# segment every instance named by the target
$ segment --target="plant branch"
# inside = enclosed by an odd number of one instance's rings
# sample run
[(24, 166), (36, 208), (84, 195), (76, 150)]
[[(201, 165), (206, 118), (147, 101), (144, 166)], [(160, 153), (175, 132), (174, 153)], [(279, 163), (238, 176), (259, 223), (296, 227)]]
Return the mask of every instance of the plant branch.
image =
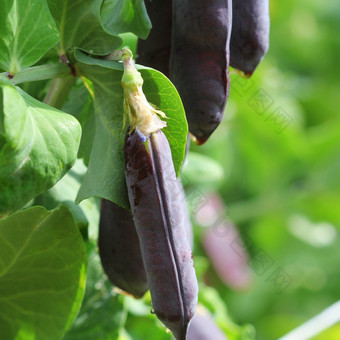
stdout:
[(70, 75), (71, 71), (69, 67), (66, 63), (56, 63), (54, 64), (48, 64), (36, 66), (25, 69), (19, 71), (13, 76), (12, 76), (6, 72), (0, 74), (0, 78), (10, 79), (14, 84), (18, 84), (31, 81), (36, 81), (54, 78), (58, 77), (59, 78), (66, 77)]
[(279, 339), (280, 340), (307, 340), (319, 334), (323, 331), (334, 325), (340, 321), (340, 300), (327, 308), (319, 314), (317, 315), (289, 333)]
[(69, 93), (74, 83), (76, 78), (72, 76), (70, 76), (66, 78), (56, 78), (53, 80), (48, 92), (45, 97), (43, 101), (47, 104), (55, 108), (60, 109), (61, 109), (66, 100)]

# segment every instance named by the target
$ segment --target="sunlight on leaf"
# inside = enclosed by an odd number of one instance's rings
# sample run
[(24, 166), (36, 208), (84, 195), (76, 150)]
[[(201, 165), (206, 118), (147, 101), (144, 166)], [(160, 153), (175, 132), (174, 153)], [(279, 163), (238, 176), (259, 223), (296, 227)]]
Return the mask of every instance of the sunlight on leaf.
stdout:
[(1, 339), (36, 340), (59, 340), (72, 323), (81, 305), (85, 287), (85, 268), (86, 260), (84, 243), (69, 211), (64, 206), (52, 211), (48, 211), (41, 207), (33, 207), (15, 214), (4, 220), (0, 221), (0, 319)]
[(59, 37), (59, 33), (45, 1), (21, 0), (2, 0), (0, 7), (0, 69), (14, 74), (19, 70), (31, 66), (36, 62), (51, 48), (57, 43)]
[(0, 217), (16, 210), (40, 193), (53, 186), (72, 166), (76, 160), (81, 134), (81, 128), (79, 122), (73, 117), (38, 101), (28, 95), (19, 88), (14, 86), (8, 81), (0, 81), (0, 87), (3, 98), (0, 110), (0, 118), (2, 122), (0, 126)]

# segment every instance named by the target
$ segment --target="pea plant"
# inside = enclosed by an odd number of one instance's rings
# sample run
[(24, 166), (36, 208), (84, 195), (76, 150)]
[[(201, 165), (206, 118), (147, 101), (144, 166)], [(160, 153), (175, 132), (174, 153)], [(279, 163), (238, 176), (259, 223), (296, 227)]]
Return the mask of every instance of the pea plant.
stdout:
[[(205, 142), (221, 120), (228, 93), (228, 52), (231, 30), (231, 1), (215, 1), (213, 5), (191, 2), (174, 1), (175, 47), (170, 56), (172, 3), (119, 0), (2, 0), (0, 12), (0, 338), (5, 340), (82, 339), (172, 339), (163, 324), (180, 340), (185, 339), (199, 299), (198, 313), (204, 320), (209, 308), (218, 316), (224, 333), (208, 318), (222, 340), (227, 333), (230, 339), (253, 339), (252, 326), (239, 327), (232, 322), (216, 292), (201, 284), (199, 293), (188, 236), (191, 227), (179, 176), (187, 145), (188, 126), (182, 100), (186, 109), (191, 133), (198, 144)], [(220, 25), (213, 28), (221, 35), (212, 43), (204, 44), (205, 36), (199, 41), (194, 37), (205, 32), (201, 24), (215, 7), (221, 8)], [(137, 39), (142, 39), (137, 52), (141, 59), (134, 63)], [(213, 95), (208, 103), (204, 98), (208, 87)], [(196, 74), (191, 65), (193, 61), (202, 72)], [(215, 66), (208, 63), (207, 55), (217, 62)], [(100, 266), (97, 248), (98, 227)], [(187, 14), (193, 18), (186, 22), (183, 18)], [(160, 12), (166, 17), (156, 20)], [(174, 66), (169, 70), (167, 60)]]

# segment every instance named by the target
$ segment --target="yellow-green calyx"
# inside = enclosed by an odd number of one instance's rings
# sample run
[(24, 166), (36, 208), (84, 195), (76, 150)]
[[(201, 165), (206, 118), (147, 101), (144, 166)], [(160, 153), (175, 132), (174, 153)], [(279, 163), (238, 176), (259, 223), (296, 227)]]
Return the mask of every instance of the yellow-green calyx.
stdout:
[(121, 82), (124, 92), (124, 126), (127, 119), (128, 119), (131, 128), (130, 132), (136, 128), (145, 136), (147, 136), (151, 133), (163, 128), (166, 127), (166, 122), (162, 121), (159, 117), (167, 118), (163, 112), (154, 108), (147, 100), (142, 90), (143, 80), (140, 73), (135, 67), (134, 64), (131, 51), (127, 49), (122, 49), (122, 59), (124, 67), (124, 71)]

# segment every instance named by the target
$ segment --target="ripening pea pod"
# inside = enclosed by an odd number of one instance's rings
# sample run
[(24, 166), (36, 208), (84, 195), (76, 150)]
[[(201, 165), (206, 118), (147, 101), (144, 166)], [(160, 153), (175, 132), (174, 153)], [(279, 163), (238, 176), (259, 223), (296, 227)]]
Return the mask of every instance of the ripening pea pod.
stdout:
[(173, 333), (177, 340), (185, 340), (188, 326), (196, 308), (198, 291), (198, 286), (192, 259), (192, 254), (185, 231), (186, 212), (182, 201), (183, 193), (175, 172), (170, 147), (167, 139), (161, 130), (167, 123), (158, 117), (168, 118), (164, 113), (154, 108), (147, 100), (142, 90), (143, 80), (140, 74), (134, 66), (131, 51), (124, 48), (121, 52), (124, 69), (121, 83), (124, 91), (124, 115), (131, 125), (127, 132), (124, 146), (125, 174), (129, 200), (140, 244), (141, 251), (154, 311), (158, 317)]
[(172, 0), (146, 0), (145, 4), (147, 12), (152, 24), (151, 30), (146, 40), (139, 39), (137, 47), (137, 57), (136, 59), (138, 63), (156, 69), (164, 74), (168, 76), (169, 72), (169, 67), (171, 44), (172, 9)]
[[(103, 268), (111, 283), (123, 291), (137, 298), (141, 298), (148, 289), (147, 281), (137, 233), (131, 212), (105, 199), (102, 198), (101, 205), (98, 244), (100, 257)], [(186, 233), (190, 246), (193, 246), (192, 226), (186, 204), (184, 190), (179, 180), (178, 182), (179, 188), (183, 205), (186, 210), (185, 215), (186, 218), (185, 223)]]
[(185, 228), (185, 212), (181, 200), (181, 195), (172, 162), (171, 151), (167, 139), (161, 130), (151, 133), (149, 137), (145, 139), (138, 130), (134, 131), (126, 136), (124, 151), (126, 166), (126, 178), (129, 198), (139, 239), (154, 311), (158, 317), (173, 333), (177, 340), (185, 340), (188, 325), (194, 314), (197, 301), (198, 286), (193, 265), (192, 254), (187, 238)]
[(142, 297), (148, 289), (147, 281), (140, 248), (139, 241), (131, 212), (107, 200), (102, 198), (100, 218), (98, 243), (101, 262), (105, 272), (112, 283), (120, 289), (138, 298)]
[(233, 14), (232, 31), (230, 45), (230, 65), (235, 68), (244, 72), (247, 76), (251, 76), (254, 71), (266, 53), (269, 47), (269, 34), (270, 28), (269, 5), (269, 0), (244, 0), (242, 1), (233, 1)]
[(213, 0), (209, 1), (199, 0), (174, 0), (173, 7), (172, 41), (170, 61), (170, 78), (178, 90), (183, 102), (191, 134), (195, 137), (198, 144), (203, 144), (217, 127), (222, 119), (229, 92), (229, 47), (232, 19), (232, 7), (231, 0)]

